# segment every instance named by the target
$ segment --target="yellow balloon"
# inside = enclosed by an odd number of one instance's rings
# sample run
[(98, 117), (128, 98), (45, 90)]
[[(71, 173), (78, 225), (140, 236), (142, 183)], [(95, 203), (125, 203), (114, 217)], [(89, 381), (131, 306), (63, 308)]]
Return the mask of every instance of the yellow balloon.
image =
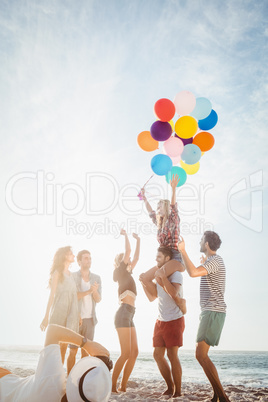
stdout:
[(195, 164), (189, 165), (185, 163), (181, 160), (180, 162), (181, 166), (185, 171), (187, 174), (192, 175), (198, 172), (198, 171), (200, 167), (200, 162), (198, 162)]
[(174, 128), (175, 129), (173, 120), (171, 120), (168, 122), (172, 128), (172, 132), (174, 132)]
[(198, 123), (196, 119), (194, 117), (190, 116), (182, 116), (176, 121), (175, 126), (175, 131), (178, 136), (182, 138), (187, 139), (193, 137), (196, 133), (198, 129)]

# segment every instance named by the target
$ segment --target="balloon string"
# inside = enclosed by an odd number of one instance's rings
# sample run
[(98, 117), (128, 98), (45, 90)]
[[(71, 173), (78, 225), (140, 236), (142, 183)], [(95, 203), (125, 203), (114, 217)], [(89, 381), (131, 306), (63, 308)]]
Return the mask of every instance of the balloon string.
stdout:
[[(141, 192), (141, 190), (138, 195), (137, 195), (141, 201), (142, 199), (143, 201), (144, 197)], [(154, 175), (155, 174), (151, 175), (151, 176), (146, 182), (143, 186), (143, 189), (146, 185), (151, 179)]]
[(143, 189), (146, 185), (151, 179), (154, 175), (155, 174), (151, 175), (151, 176), (146, 182), (143, 187)]

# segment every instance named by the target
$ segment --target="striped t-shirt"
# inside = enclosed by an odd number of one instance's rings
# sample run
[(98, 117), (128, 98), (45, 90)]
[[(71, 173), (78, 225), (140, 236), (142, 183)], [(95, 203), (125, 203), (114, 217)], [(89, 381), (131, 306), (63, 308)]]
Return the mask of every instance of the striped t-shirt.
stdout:
[(201, 311), (207, 311), (226, 312), (226, 305), (224, 300), (225, 284), (226, 272), (224, 263), (222, 258), (217, 255), (213, 255), (207, 259), (203, 266), (207, 271), (208, 275), (201, 277), (200, 288), (200, 299)]

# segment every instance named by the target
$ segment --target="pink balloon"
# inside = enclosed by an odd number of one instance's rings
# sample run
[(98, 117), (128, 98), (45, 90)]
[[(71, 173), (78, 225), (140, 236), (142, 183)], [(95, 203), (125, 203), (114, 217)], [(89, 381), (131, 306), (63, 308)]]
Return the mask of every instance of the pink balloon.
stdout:
[(180, 163), (181, 159), (181, 155), (180, 155), (176, 157), (171, 157), (172, 163), (173, 161), (173, 166), (174, 166)]
[(173, 136), (164, 142), (163, 147), (166, 154), (172, 158), (172, 157), (176, 157), (180, 155), (183, 152), (184, 146), (183, 142), (178, 138)]
[(181, 116), (190, 114), (194, 109), (196, 104), (196, 99), (194, 95), (190, 92), (185, 90), (180, 92), (175, 96), (174, 101), (175, 107), (177, 114)]

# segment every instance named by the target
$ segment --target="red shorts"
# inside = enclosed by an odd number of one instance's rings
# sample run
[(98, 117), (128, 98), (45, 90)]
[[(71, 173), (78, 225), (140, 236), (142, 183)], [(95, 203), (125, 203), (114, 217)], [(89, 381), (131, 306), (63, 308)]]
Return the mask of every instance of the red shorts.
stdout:
[(185, 323), (184, 316), (180, 318), (175, 320), (164, 322), (166, 321), (161, 321), (157, 320), (155, 325), (153, 337), (153, 347), (164, 347), (168, 348), (176, 346), (180, 347), (183, 346), (183, 334), (185, 327)]

